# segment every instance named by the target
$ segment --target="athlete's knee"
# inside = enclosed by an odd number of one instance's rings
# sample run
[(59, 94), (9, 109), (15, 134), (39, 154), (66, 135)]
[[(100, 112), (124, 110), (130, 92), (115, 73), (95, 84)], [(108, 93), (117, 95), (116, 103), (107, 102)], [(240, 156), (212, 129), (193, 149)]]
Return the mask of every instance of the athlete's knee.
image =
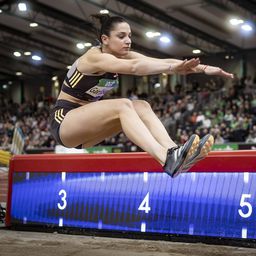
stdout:
[(122, 112), (124, 110), (130, 109), (134, 109), (134, 107), (132, 101), (126, 98), (122, 98), (117, 100), (117, 104), (118, 112)]
[(133, 101), (132, 102), (134, 107), (136, 111), (136, 112), (141, 113), (145, 113), (151, 111), (152, 111), (152, 109), (150, 105), (147, 101), (143, 100), (135, 100)]

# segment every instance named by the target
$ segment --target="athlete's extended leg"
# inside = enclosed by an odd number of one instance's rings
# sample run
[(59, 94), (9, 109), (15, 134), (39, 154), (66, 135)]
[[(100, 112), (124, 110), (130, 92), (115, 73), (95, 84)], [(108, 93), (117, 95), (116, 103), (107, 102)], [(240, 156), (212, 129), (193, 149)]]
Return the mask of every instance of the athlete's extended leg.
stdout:
[(82, 144), (86, 145), (88, 144), (92, 144), (93, 139), (96, 143), (115, 133), (121, 128), (128, 138), (134, 143), (151, 155), (163, 165), (166, 161), (167, 149), (160, 144), (157, 141), (140, 118), (135, 110), (131, 101), (127, 99), (116, 99), (112, 100), (104, 100), (91, 103), (69, 111), (65, 117), (60, 127), (60, 137), (65, 146), (72, 147)]
[[(170, 150), (169, 149), (177, 146), (170, 137), (162, 123), (152, 110), (150, 104), (143, 100), (134, 100), (133, 103), (135, 109), (138, 114), (156, 140), (164, 147), (168, 148), (168, 152), (169, 158), (164, 167), (169, 174), (173, 177), (177, 176), (181, 172), (185, 172), (189, 170), (193, 165), (207, 156), (214, 142), (213, 136), (209, 134), (207, 135), (199, 141), (199, 137), (194, 135), (190, 137), (187, 143), (176, 151)], [(182, 164), (179, 163), (183, 161), (178, 161), (178, 165), (174, 164), (174, 163), (178, 157), (178, 152), (181, 156), (186, 150), (186, 145), (189, 149), (192, 146), (192, 152), (194, 149), (194, 153), (192, 155), (188, 154)], [(173, 155), (173, 157), (170, 156)]]

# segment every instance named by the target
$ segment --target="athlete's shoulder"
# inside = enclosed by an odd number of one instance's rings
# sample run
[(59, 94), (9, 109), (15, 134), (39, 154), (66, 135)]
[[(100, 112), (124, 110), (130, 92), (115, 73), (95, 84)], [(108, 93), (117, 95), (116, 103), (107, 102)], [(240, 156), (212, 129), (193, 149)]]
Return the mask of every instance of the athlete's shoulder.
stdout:
[(85, 58), (93, 58), (94, 56), (101, 55), (102, 53), (99, 47), (93, 47), (91, 48), (79, 58), (81, 59), (82, 57), (82, 59)]
[(95, 65), (97, 63), (101, 60), (101, 54), (102, 56), (101, 50), (97, 47), (93, 47), (88, 50), (88, 51), (78, 58), (77, 65), (79, 71), (86, 74), (92, 74), (99, 71)]

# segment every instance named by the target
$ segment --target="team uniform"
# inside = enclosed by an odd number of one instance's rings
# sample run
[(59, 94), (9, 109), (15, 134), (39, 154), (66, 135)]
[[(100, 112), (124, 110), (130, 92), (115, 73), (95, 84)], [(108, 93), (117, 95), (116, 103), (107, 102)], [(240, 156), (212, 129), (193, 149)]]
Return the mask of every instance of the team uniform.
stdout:
[[(72, 66), (68, 72), (63, 82), (61, 90), (66, 93), (78, 99), (90, 102), (94, 102), (100, 100), (104, 95), (104, 94), (113, 89), (118, 87), (119, 82), (118, 78), (118, 74), (114, 73), (105, 73), (102, 75), (87, 75), (80, 72), (77, 68), (77, 60)], [(62, 122), (65, 116), (69, 111), (82, 105), (65, 100), (57, 100), (55, 106), (51, 112), (50, 117), (51, 132), (56, 141), (60, 144), (63, 145), (59, 135), (59, 129)], [(81, 148), (82, 145), (80, 145), (76, 148)]]

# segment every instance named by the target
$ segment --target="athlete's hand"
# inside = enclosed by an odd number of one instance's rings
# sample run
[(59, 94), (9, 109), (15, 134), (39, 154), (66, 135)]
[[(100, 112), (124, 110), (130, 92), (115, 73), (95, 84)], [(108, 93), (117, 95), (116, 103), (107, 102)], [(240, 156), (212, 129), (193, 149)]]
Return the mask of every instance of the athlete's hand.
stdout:
[(173, 73), (177, 74), (181, 74), (183, 75), (191, 73), (195, 73), (195, 69), (200, 63), (200, 62), (199, 58), (192, 58), (194, 59), (187, 60), (187, 59), (179, 63), (175, 63), (171, 65), (170, 70), (170, 74), (174, 74)]
[(225, 71), (218, 67), (211, 66), (207, 66), (207, 65), (203, 67), (203, 72), (207, 75), (215, 75), (222, 76), (228, 78), (233, 78), (233, 74), (231, 73), (229, 73)]

